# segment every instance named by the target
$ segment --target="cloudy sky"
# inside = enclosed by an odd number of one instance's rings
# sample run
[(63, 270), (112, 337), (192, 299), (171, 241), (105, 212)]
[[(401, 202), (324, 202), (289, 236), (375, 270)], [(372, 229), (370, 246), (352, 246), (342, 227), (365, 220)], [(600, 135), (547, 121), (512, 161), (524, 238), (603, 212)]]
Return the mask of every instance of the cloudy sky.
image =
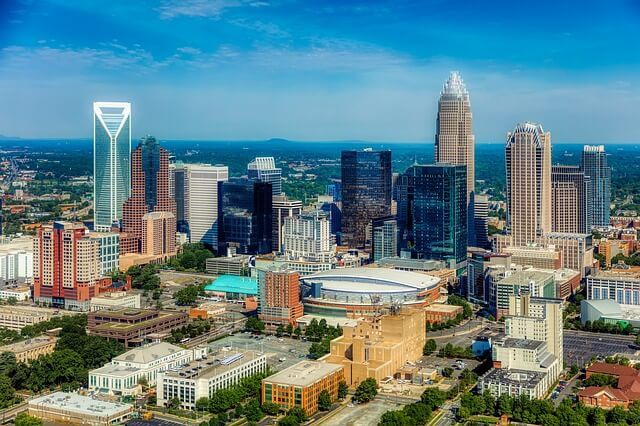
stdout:
[(476, 140), (499, 142), (518, 121), (536, 121), (552, 132), (553, 142), (640, 142), (640, 7), (632, 0), (539, 1), (535, 2), (484, 0), (363, 1), (227, 0), (0, 0), (0, 134), (23, 137), (90, 137), (93, 100), (132, 101), (134, 136), (150, 133), (164, 139), (256, 140), (277, 137), (301, 140), (433, 141), (438, 93), (451, 70), (460, 70), (471, 94)]

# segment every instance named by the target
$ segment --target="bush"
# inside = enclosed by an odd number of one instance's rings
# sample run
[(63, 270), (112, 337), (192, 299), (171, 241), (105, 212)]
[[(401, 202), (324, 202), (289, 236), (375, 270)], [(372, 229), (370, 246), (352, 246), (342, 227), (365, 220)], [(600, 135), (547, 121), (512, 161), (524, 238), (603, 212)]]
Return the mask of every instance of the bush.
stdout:
[(367, 378), (357, 387), (353, 399), (358, 402), (365, 403), (371, 401), (377, 394), (377, 383), (375, 379), (371, 378)]

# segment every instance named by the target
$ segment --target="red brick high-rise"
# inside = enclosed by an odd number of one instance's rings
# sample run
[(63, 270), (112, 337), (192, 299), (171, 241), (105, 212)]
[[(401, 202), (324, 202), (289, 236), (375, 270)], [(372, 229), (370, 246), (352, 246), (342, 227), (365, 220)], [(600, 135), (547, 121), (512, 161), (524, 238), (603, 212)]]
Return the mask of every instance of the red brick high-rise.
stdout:
[(286, 269), (277, 269), (259, 270), (259, 318), (269, 326), (285, 325), (290, 324), (296, 327), (296, 320), (303, 315), (303, 306), (301, 302), (300, 296), (299, 275), (297, 271)]
[[(169, 178), (169, 153), (159, 145), (156, 139), (151, 136), (142, 138), (136, 150), (132, 152), (131, 165), (131, 194), (123, 207), (123, 232), (136, 237), (138, 241), (136, 253), (141, 252), (144, 235), (143, 218), (145, 214), (153, 212), (167, 212), (176, 215), (176, 202), (170, 197)], [(167, 233), (175, 237), (175, 219)], [(131, 248), (121, 247), (121, 255), (130, 252)]]

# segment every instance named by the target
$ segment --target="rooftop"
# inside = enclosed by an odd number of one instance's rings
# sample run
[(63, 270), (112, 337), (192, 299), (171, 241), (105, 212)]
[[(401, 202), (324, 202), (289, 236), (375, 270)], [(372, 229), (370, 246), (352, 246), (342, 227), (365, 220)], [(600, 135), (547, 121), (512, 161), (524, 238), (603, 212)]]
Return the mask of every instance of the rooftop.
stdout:
[(438, 303), (434, 303), (426, 307), (425, 308), (426, 311), (433, 312), (439, 312), (450, 313), (458, 311), (462, 311), (464, 309), (460, 306), (456, 305), (451, 305)]
[(505, 338), (500, 344), (496, 341), (496, 345), (498, 345), (509, 348), (514, 348), (530, 350), (537, 350), (546, 344), (545, 342), (541, 341), (513, 338)]
[(23, 341), (4, 346), (0, 346), (0, 352), (12, 352), (17, 353), (22, 352), (26, 350), (31, 349), (38, 347), (47, 345), (56, 342), (56, 338), (48, 336), (39, 336)]
[(274, 383), (304, 387), (309, 386), (330, 374), (343, 369), (343, 366), (339, 364), (326, 363), (317, 361), (302, 361), (294, 365), (263, 380), (269, 383)]
[(442, 269), (446, 268), (446, 264), (444, 262), (436, 260), (412, 259), (406, 259), (399, 257), (385, 257), (375, 262), (382, 267), (390, 267), (412, 269), (418, 269), (428, 271)]
[(480, 381), (487, 382), (497, 382), (503, 384), (521, 385), (527, 388), (534, 388), (542, 381), (546, 374), (547, 373), (513, 369), (496, 369), (494, 368), (481, 377)]
[(177, 352), (183, 351), (186, 349), (164, 342), (160, 342), (132, 349), (114, 358), (113, 361), (124, 362), (128, 362), (144, 364), (152, 362), (156, 360), (173, 354)]
[(256, 278), (231, 275), (222, 275), (206, 286), (204, 290), (213, 292), (238, 293), (252, 295), (258, 295), (258, 289), (257, 280)]
[(201, 379), (208, 379), (217, 376), (248, 362), (261, 357), (265, 357), (265, 355), (254, 351), (239, 351), (237, 350), (227, 351), (222, 350), (201, 360), (193, 361), (178, 368), (167, 371), (165, 374), (169, 377), (194, 380)]
[(499, 281), (499, 284), (514, 285), (525, 285), (531, 283), (539, 284), (544, 282), (550, 279), (553, 280), (555, 275), (551, 272), (547, 272), (530, 270), (525, 270), (523, 271), (518, 271), (514, 272), (508, 276)]
[(38, 409), (51, 408), (68, 411), (85, 415), (88, 417), (103, 416), (113, 416), (125, 412), (130, 411), (134, 408), (130, 404), (114, 403), (97, 400), (89, 397), (79, 395), (75, 393), (59, 392), (39, 397), (29, 401), (29, 405)]
[(418, 291), (435, 289), (440, 282), (440, 278), (420, 273), (387, 268), (356, 267), (323, 271), (304, 277), (300, 280), (306, 282), (321, 283), (323, 290), (344, 291), (358, 293), (396, 293), (400, 291)]
[(631, 270), (615, 269), (617, 270), (603, 271), (599, 271), (587, 277), (588, 280), (599, 279), (616, 280), (625, 281), (632, 280), (636, 281), (640, 280), (640, 272)]

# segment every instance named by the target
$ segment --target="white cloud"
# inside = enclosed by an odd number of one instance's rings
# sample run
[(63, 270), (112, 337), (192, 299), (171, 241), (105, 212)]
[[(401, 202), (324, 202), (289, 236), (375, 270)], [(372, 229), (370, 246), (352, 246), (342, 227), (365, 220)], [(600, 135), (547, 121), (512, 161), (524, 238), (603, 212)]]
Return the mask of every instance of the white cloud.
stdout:
[(157, 9), (162, 19), (172, 19), (183, 16), (189, 17), (208, 18), (218, 19), (224, 12), (227, 9), (245, 6), (256, 7), (268, 6), (268, 3), (260, 1), (236, 0), (164, 0), (161, 5)]

